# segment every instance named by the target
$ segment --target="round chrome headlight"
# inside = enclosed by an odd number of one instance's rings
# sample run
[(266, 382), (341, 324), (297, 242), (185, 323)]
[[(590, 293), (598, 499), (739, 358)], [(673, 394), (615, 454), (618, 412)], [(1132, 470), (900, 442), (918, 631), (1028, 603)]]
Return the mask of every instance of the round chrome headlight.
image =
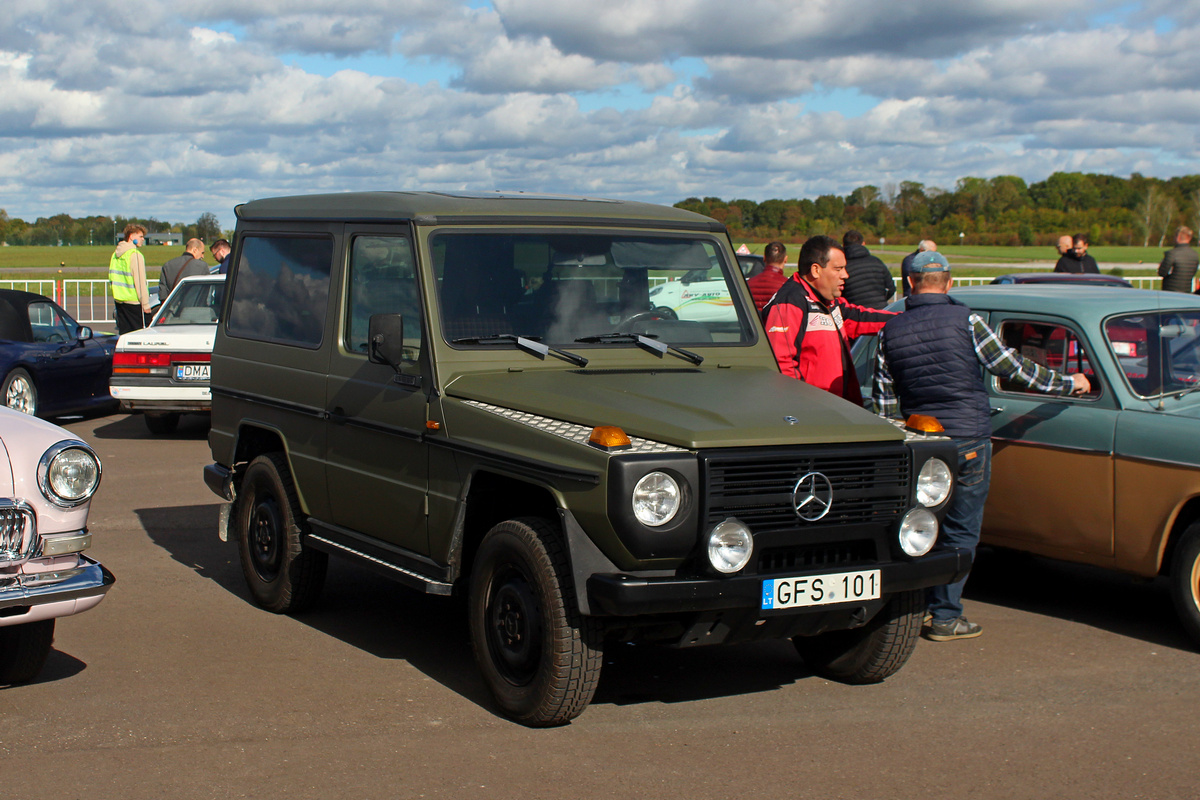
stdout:
[(931, 458), (925, 462), (919, 473), (917, 481), (917, 499), (923, 506), (930, 507), (938, 506), (946, 500), (950, 493), (953, 481), (951, 471), (945, 462), (937, 458)]
[(633, 512), (639, 522), (650, 527), (657, 527), (667, 523), (675, 516), (681, 505), (681, 492), (678, 484), (669, 474), (656, 471), (643, 476), (634, 486), (631, 499)]
[(56, 444), (44, 453), (38, 464), (38, 485), (44, 497), (53, 504), (63, 508), (72, 508), (85, 502), (93, 496), (100, 483), (101, 475), (101, 463), (87, 443), (76, 440), (68, 440)]
[(723, 574), (730, 574), (740, 571), (750, 560), (753, 550), (753, 538), (748, 528), (738, 520), (730, 518), (720, 523), (709, 533), (707, 547), (709, 560), (714, 569)]
[(933, 513), (924, 508), (918, 507), (912, 509), (906, 514), (901, 523), (898, 536), (900, 546), (904, 553), (911, 557), (923, 556), (931, 550), (936, 540), (938, 532), (938, 522)]

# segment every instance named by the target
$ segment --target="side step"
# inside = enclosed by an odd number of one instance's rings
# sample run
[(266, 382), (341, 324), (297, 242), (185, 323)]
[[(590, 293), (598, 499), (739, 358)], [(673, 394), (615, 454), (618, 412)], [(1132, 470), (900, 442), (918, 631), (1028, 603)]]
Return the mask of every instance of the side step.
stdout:
[(454, 586), (446, 580), (447, 574), (446, 568), (427, 558), (382, 541), (333, 525), (309, 517), (311, 531), (305, 539), (305, 543), (314, 548), (334, 555), (347, 557), (368, 568), (411, 588), (433, 595), (450, 596)]

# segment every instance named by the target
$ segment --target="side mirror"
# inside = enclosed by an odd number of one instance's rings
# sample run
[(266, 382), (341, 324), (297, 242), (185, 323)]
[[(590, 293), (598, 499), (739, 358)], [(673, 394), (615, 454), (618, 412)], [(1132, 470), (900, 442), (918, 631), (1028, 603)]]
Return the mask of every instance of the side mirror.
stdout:
[(91, 328), (87, 326), (81, 325), (77, 328), (77, 339), (80, 341), (85, 341), (93, 338), (93, 332)]
[(399, 314), (376, 314), (369, 317), (368, 336), (368, 358), (371, 363), (391, 365), (398, 373), (404, 361), (404, 333), (403, 316)]

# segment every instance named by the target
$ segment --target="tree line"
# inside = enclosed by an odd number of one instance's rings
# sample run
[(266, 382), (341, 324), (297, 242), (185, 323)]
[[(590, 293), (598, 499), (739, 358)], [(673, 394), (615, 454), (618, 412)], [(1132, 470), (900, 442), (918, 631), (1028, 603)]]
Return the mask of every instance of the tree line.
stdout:
[(1021, 177), (1008, 175), (989, 178), (961, 177), (952, 192), (913, 181), (856, 188), (847, 196), (823, 195), (815, 199), (725, 200), (714, 197), (690, 197), (674, 205), (712, 217), (724, 223), (733, 237), (755, 240), (785, 239), (793, 242), (819, 233), (839, 237), (848, 229), (861, 230), (869, 243), (881, 239), (898, 244), (914, 244), (925, 237), (939, 242), (984, 245), (1053, 245), (1061, 234), (1086, 233), (1092, 245), (1172, 245), (1174, 231), (1181, 223), (1200, 231), (1200, 174), (1158, 180), (1135, 173), (1128, 178), (1096, 174), (1059, 172), (1029, 186)]
[(197, 238), (208, 244), (223, 235), (217, 217), (212, 212), (205, 212), (193, 223), (170, 223), (154, 218), (93, 216), (74, 218), (64, 213), (38, 219), (33, 222), (10, 216), (4, 209), (0, 209), (0, 242), (10, 245), (47, 245), (52, 246), (113, 245), (127, 224), (140, 224), (150, 233), (180, 232), (184, 239)]

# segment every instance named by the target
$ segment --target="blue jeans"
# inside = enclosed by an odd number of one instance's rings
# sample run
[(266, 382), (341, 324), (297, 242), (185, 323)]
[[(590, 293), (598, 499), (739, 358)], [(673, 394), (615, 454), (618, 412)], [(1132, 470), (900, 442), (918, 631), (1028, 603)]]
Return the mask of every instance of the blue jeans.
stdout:
[[(939, 546), (969, 549), (973, 557), (979, 541), (984, 509), (990, 484), (992, 445), (989, 438), (957, 439), (958, 459), (954, 493), (942, 524), (939, 540)], [(961, 599), (967, 576), (956, 582), (931, 588), (928, 592), (928, 609), (935, 620), (946, 621), (961, 616), (963, 610)]]

